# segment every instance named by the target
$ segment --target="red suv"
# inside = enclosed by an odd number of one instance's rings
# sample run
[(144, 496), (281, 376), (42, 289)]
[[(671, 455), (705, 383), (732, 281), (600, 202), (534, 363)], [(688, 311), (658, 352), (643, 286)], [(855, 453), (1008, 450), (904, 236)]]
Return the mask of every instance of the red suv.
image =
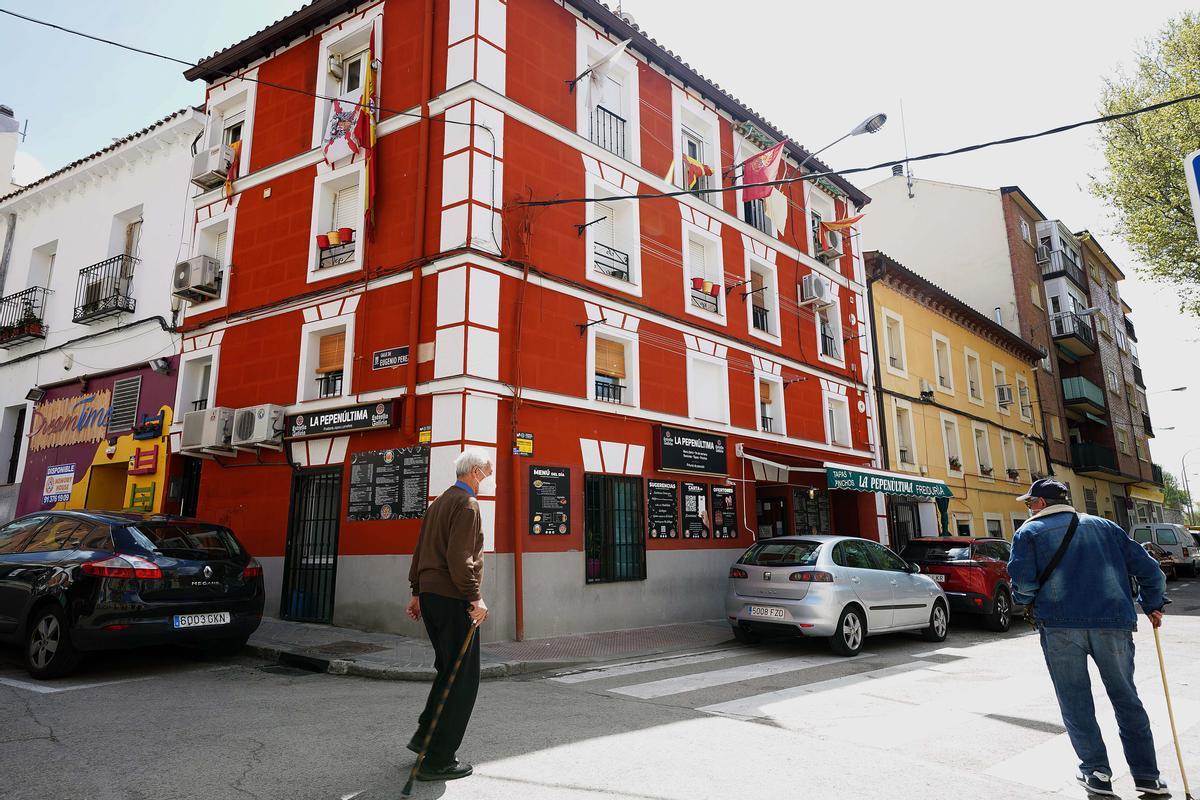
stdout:
[(1012, 606), (1011, 582), (1006, 568), (1012, 545), (1004, 539), (960, 537), (925, 537), (911, 539), (900, 555), (907, 561), (919, 565), (921, 571), (939, 583), (946, 594), (952, 613), (984, 614), (989, 629), (1002, 632), (1008, 630), (1011, 624)]

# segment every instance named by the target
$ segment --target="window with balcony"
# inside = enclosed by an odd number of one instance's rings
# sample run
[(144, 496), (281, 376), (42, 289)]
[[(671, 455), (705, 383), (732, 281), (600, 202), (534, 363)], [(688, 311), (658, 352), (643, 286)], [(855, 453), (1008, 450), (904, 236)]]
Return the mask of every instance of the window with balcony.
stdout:
[(79, 273), (73, 317), (74, 322), (84, 324), (123, 313), (134, 313), (136, 302), (132, 295), (134, 268), (139, 259), (122, 253), (82, 269)]
[(315, 179), (311, 232), (308, 283), (347, 274), (361, 269), (362, 249), (360, 232), (364, 214), (364, 165), (360, 162), (321, 174)]
[(587, 205), (586, 227), (583, 231), (587, 256), (585, 275), (588, 280), (633, 295), (641, 296), (640, 253), (640, 212), (637, 203), (625, 201), (608, 201), (603, 199), (623, 193), (621, 189), (589, 174), (587, 178), (587, 195), (598, 200)]
[(685, 224), (683, 239), (686, 286), (685, 310), (689, 313), (725, 321), (723, 266), (721, 243), (720, 237)]
[(983, 396), (980, 360), (979, 354), (968, 348), (964, 348), (964, 355), (969, 399), (976, 404), (983, 405)]
[(955, 390), (952, 371), (951, 349), (949, 339), (936, 332), (932, 332), (933, 354), (936, 384), (938, 390), (948, 394), (953, 394)]
[(783, 384), (779, 377), (756, 372), (756, 378), (758, 401), (758, 422), (757, 429), (762, 432), (771, 433), (786, 434), (786, 422), (784, 413)]
[(906, 343), (903, 317), (887, 309), (883, 309), (882, 313), (884, 322), (884, 347), (886, 359), (886, 368), (889, 373), (905, 378), (907, 377)]
[(1013, 403), (1013, 386), (1008, 383), (1006, 370), (1003, 366), (993, 362), (993, 380), (995, 392), (996, 408), (1003, 414), (1010, 414)]
[(957, 421), (954, 417), (942, 415), (942, 433), (944, 452), (947, 470), (952, 473), (962, 474), (963, 466)]
[(333, 101), (325, 98), (336, 98), (346, 103), (360, 102), (369, 67), (369, 48), (372, 31), (374, 31), (376, 54), (382, 52), (383, 44), (382, 6), (377, 6), (358, 17), (326, 30), (321, 36), (316, 68), (315, 85), (317, 97), (314, 101), (313, 148), (320, 145), (332, 111)]
[(354, 319), (351, 314), (304, 324), (301, 330), (300, 365), (297, 377), (297, 401), (319, 400), (353, 395), (351, 383), (353, 361)]
[(734, 298), (740, 297), (746, 304), (750, 333), (754, 336), (778, 343), (780, 332), (777, 273), (774, 265), (747, 254), (746, 259), (748, 273), (747, 282), (735, 288), (730, 296)]
[(726, 424), (729, 420), (728, 366), (725, 360), (695, 352), (688, 352), (687, 381), (689, 416), (693, 418)]
[(852, 446), (850, 419), (849, 402), (843, 395), (825, 394), (825, 401), (826, 440), (828, 444), (838, 445), (848, 447)]
[(46, 327), (44, 321), (47, 289), (43, 287), (32, 287), (22, 291), (0, 298), (0, 346), (7, 347), (37, 339), (44, 339), (46, 335)]
[[(577, 123), (576, 132), (599, 147), (622, 159), (640, 164), (640, 139), (639, 77), (637, 59), (627, 51), (590, 74), (575, 87)], [(580, 74), (613, 50), (616, 43), (597, 38), (591, 28), (581, 25), (577, 29), (576, 74)]]
[(918, 456), (915, 445), (915, 437), (913, 425), (913, 415), (910, 403), (897, 399), (893, 399), (893, 426), (897, 447), (897, 460), (900, 465), (912, 468), (918, 465)]
[(593, 359), (593, 381), (591, 397), (597, 401), (625, 405), (636, 405), (636, 339), (606, 329), (602, 332), (594, 332), (592, 345)]
[(606, 74), (598, 83), (589, 85), (596, 95), (596, 101), (590, 111), (589, 139), (602, 148), (623, 159), (627, 158), (627, 120), (625, 116), (625, 89), (622, 75)]
[(994, 465), (990, 451), (990, 442), (986, 427), (975, 422), (972, 426), (972, 434), (977, 465), (981, 475), (991, 477), (994, 471)]
[(1010, 434), (1006, 432), (1001, 434), (1002, 451), (1006, 476), (1010, 480), (1017, 480), (1019, 477), (1019, 469), (1014, 437)]
[(1019, 374), (1016, 376), (1017, 398), (1020, 418), (1026, 422), (1032, 422), (1032, 409), (1033, 403), (1028, 382), (1024, 375)]

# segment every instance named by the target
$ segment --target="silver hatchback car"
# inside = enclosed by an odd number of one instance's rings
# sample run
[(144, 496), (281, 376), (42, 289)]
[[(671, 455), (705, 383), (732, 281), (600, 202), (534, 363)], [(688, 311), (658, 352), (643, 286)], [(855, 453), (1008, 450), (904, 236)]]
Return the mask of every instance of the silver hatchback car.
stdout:
[(857, 537), (815, 535), (770, 538), (753, 544), (730, 569), (726, 599), (727, 616), (737, 641), (753, 644), (763, 634), (786, 634), (828, 638), (833, 652), (851, 657), (861, 650), (865, 636), (896, 631), (920, 631), (927, 641), (942, 642), (948, 631), (948, 605), (941, 586), (887, 548), (875, 542)]

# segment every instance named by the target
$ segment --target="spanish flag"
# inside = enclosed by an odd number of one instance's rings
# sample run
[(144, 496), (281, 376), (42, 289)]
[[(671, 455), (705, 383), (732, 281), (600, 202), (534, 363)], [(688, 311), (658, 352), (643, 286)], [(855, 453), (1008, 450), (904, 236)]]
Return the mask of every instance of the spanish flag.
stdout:
[(242, 141), (235, 141), (231, 146), (233, 153), (231, 163), (226, 178), (223, 193), (227, 201), (227, 207), (232, 204), (233, 194), (233, 184), (239, 172), (240, 166), (240, 157)]
[(377, 85), (379, 64), (376, 59), (375, 33), (372, 27), (369, 44), (367, 66), (359, 108), (357, 138), (364, 152), (365, 167), (364, 216), (364, 229), (369, 239), (373, 239), (374, 229), (374, 200), (377, 181), (376, 172), (376, 151), (378, 112), (379, 106)]
[(686, 155), (683, 155), (685, 171), (685, 185), (687, 189), (691, 189), (695, 188), (701, 177), (714, 175), (714, 172), (712, 168)]
[(824, 250), (828, 248), (827, 237), (827, 232), (832, 231), (841, 231), (849, 228), (861, 220), (864, 215), (863, 213), (853, 217), (840, 219), (827, 222), (821, 222), (819, 228), (821, 249)]

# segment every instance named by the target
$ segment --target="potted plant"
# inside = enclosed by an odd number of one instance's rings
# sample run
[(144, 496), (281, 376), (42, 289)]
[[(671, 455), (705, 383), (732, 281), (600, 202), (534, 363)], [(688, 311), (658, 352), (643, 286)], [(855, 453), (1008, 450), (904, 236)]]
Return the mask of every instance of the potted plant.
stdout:
[(989, 465), (981, 466), (980, 471), (982, 475), (991, 476), (994, 471), (993, 467)]
[(330, 245), (330, 241), (328, 235), (324, 234), (317, 234), (315, 238), (318, 248), (321, 250), (327, 249)]
[(949, 457), (949, 463), (950, 469), (956, 471), (961, 470), (962, 466), (961, 460), (957, 457)]
[(1014, 468), (1010, 468), (1006, 470), (1008, 479), (1014, 481), (1019, 478), (1019, 470)]

